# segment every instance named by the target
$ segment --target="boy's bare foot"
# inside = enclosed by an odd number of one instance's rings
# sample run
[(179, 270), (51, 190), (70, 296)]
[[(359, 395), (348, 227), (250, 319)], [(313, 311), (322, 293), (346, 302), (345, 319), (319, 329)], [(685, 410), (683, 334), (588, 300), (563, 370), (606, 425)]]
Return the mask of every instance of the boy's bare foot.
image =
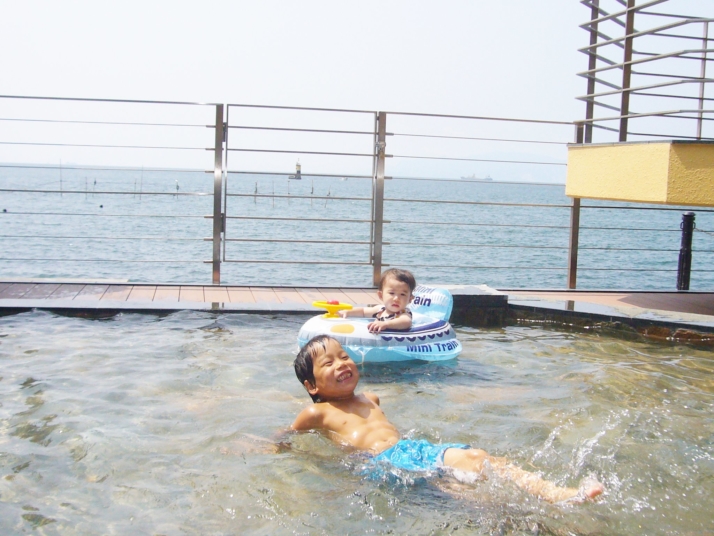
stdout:
[(589, 476), (582, 480), (578, 489), (574, 490), (574, 494), (570, 497), (564, 499), (558, 502), (565, 503), (574, 503), (578, 504), (587, 501), (594, 500), (604, 492), (605, 488), (595, 477)]

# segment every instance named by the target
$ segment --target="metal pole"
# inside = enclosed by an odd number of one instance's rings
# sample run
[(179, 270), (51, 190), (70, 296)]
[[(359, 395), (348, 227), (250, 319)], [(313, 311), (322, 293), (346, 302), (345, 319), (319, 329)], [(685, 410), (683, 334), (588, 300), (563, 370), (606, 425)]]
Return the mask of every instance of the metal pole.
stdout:
[(222, 210), (222, 185), (223, 173), (222, 169), (223, 155), (224, 131), (224, 105), (218, 104), (216, 108), (215, 131), (214, 164), (214, 191), (213, 198), (214, 202), (213, 213), (213, 253), (212, 282), (217, 285), (220, 284), (221, 244), (222, 233), (225, 227), (224, 214)]
[(705, 22), (703, 25), (703, 36), (702, 49), (703, 47), (700, 75), (701, 80), (699, 90), (699, 109), (697, 127), (697, 138), (701, 140), (702, 134), (703, 112), (704, 107), (705, 85), (706, 70), (708, 42), (708, 29), (709, 23)]
[[(591, 73), (587, 81), (587, 95), (590, 96), (595, 93), (595, 75), (591, 72), (597, 67), (597, 48), (591, 48), (589, 53), (588, 64), (588, 69)], [(586, 104), (586, 120), (588, 120), (585, 127), (584, 143), (592, 143), (592, 133), (593, 129), (592, 120), (594, 116), (594, 97), (588, 97)], [(597, 43), (598, 39), (598, 22), (592, 22), (599, 18), (599, 0), (593, 0), (591, 6), (590, 43), (591, 47)]]
[(384, 181), (386, 138), (386, 122), (387, 114), (384, 112), (378, 112), (378, 123), (377, 142), (375, 146), (375, 150), (377, 158), (377, 162), (374, 186), (374, 212), (373, 216), (374, 222), (373, 241), (373, 254), (372, 258), (373, 270), (373, 282), (374, 286), (378, 285), (381, 277), (382, 263), (383, 227), (384, 203)]
[[(621, 116), (627, 116), (629, 113), (630, 87), (631, 73), (632, 68), (631, 65), (633, 45), (633, 37), (630, 37), (634, 32), (635, 0), (627, 0), (627, 7), (625, 33), (625, 39), (623, 68), (622, 89), (620, 113)], [(623, 142), (627, 141), (628, 118), (621, 117), (620, 122), (619, 137), (619, 141)]]
[(579, 229), (581, 202), (581, 198), (573, 198), (571, 208), (570, 230), (569, 243), (568, 263), (567, 286), (568, 289), (576, 289), (578, 255), (579, 237)]
[(682, 235), (678, 266), (677, 283), (677, 291), (689, 290), (691, 266), (692, 254), (692, 237), (695, 226), (695, 212), (685, 212), (682, 216), (682, 220), (680, 227), (682, 230)]

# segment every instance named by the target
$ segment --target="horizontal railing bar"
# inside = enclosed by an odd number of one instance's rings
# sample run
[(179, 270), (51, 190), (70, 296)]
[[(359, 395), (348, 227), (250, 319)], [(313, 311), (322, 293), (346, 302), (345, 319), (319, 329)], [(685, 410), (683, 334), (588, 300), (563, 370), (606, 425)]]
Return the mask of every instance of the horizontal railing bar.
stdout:
[[(692, 19), (699, 19), (702, 17), (677, 14), (666, 13), (648, 12), (650, 11), (644, 12), (644, 11), (640, 14), (651, 16), (658, 16), (668, 18)], [(702, 40), (702, 37), (692, 37), (695, 39)]]
[(11, 99), (40, 100), (68, 101), (83, 102), (100, 102), (117, 103), (140, 104), (158, 104), (179, 105), (202, 106), (215, 106), (221, 103), (196, 102), (180, 101), (137, 100), (119, 99), (93, 98), (59, 97), (29, 96), (7, 95), (0, 95), (0, 99), (4, 98)]
[[(699, 82), (714, 82), (713, 78), (706, 78), (708, 79), (686, 80), (681, 79), (679, 80), (659, 83), (633, 87), (629, 88), (630, 92), (638, 92), (644, 90), (685, 84), (689, 84)], [(610, 91), (588, 94), (576, 97), (576, 100), (591, 100), (595, 98), (607, 96), (613, 96), (621, 94), (623, 90), (619, 86), (615, 86), (616, 91)]]
[(398, 136), (413, 137), (419, 137), (441, 139), (456, 139), (473, 140), (488, 141), (511, 142), (541, 144), (551, 144), (562, 145), (568, 143), (566, 142), (525, 140), (519, 139), (488, 138), (479, 137), (457, 136), (433, 135), (400, 133), (396, 132), (392, 135)]
[(508, 185), (529, 185), (552, 186), (565, 187), (564, 183), (527, 182), (511, 181), (500, 181), (488, 180), (487, 178), (479, 179), (455, 179), (451, 178), (427, 177), (393, 176), (395, 177), (385, 177), (385, 180), (392, 180), (397, 181), (401, 180), (422, 181), (442, 182), (467, 183), (474, 183), (481, 184), (485, 183), (489, 184)]
[(113, 125), (136, 126), (164, 126), (187, 127), (215, 128), (215, 125), (184, 124), (164, 123), (127, 122), (107, 121), (87, 121), (65, 120), (39, 119), (21, 118), (0, 118), (0, 121), (32, 122), (55, 123), (80, 124)]
[[(255, 149), (237, 148), (227, 148), (226, 151), (245, 152), (270, 153), (291, 154), (305, 154), (320, 155), (341, 156), (345, 156), (368, 157), (373, 158), (375, 154), (367, 153), (346, 153), (330, 152), (310, 151), (288, 150)], [(390, 156), (389, 154), (384, 156)]]
[(172, 259), (168, 260), (141, 260), (119, 259), (98, 259), (76, 258), (69, 259), (57, 258), (12, 258), (2, 257), (0, 261), (27, 262), (41, 262), (45, 261), (52, 262), (80, 262), (84, 263), (93, 262), (134, 263), (187, 263), (204, 263), (208, 261)]
[(638, 210), (652, 210), (671, 211), (694, 210), (697, 212), (714, 212), (714, 209), (708, 209), (697, 207), (683, 207), (678, 208), (674, 207), (659, 207), (625, 206), (609, 206), (605, 205), (601, 206), (593, 205), (581, 205), (581, 208), (604, 209)]
[(371, 198), (357, 197), (317, 196), (319, 195), (298, 195), (276, 194), (252, 193), (225, 193), (229, 197), (239, 197), (281, 199), (304, 199), (348, 201), (371, 201)]
[(395, 202), (416, 203), (452, 204), (476, 205), (499, 206), (531, 207), (548, 208), (572, 208), (571, 205), (547, 204), (514, 203), (500, 202), (487, 202), (469, 201), (447, 200), (411, 199), (389, 198), (385, 197), (385, 201)]
[(173, 172), (206, 173), (213, 173), (213, 170), (195, 169), (182, 169), (160, 168), (145, 168), (123, 167), (104, 167), (84, 166), (62, 165), (34, 165), (12, 164), (0, 164), (0, 168), (35, 169), (51, 169), (74, 170), (80, 170), (119, 171), (132, 171), (155, 172)]
[(27, 212), (9, 211), (6, 213), (2, 212), (2, 216), (19, 215), (39, 216), (41, 215), (64, 216), (78, 216), (85, 217), (89, 216), (108, 217), (144, 218), (162, 218), (183, 219), (202, 218), (200, 219), (212, 218), (212, 216), (200, 215), (174, 215), (134, 214), (119, 214), (97, 213), (72, 213), (50, 212)]
[[(466, 265), (427, 264), (423, 264), (415, 263), (410, 260), (408, 265), (411, 267), (428, 268), (442, 268), (471, 269), (478, 270), (482, 269), (513, 270), (552, 271), (566, 271), (567, 267), (564, 266), (560, 267), (544, 267), (522, 266), (488, 266)], [(395, 264), (386, 262), (385, 266), (394, 266)], [(404, 263), (395, 263), (396, 265), (400, 265)]]
[(708, 22), (714, 20), (714, 19), (687, 19), (642, 31), (636, 31), (630, 34), (621, 36), (607, 41), (603, 41), (578, 49), (579, 52), (583, 52), (612, 44), (622, 43), (625, 39), (630, 38), (634, 39), (643, 36), (656, 34), (661, 31), (686, 25), (690, 23), (695, 23)]
[[(605, 271), (636, 272), (676, 272), (678, 268), (668, 269), (632, 268), (603, 268), (585, 267), (579, 266), (577, 270), (592, 271)], [(695, 272), (706, 273), (714, 272), (714, 270), (691, 269), (691, 272)]]
[[(588, 29), (588, 27), (602, 22), (611, 21), (618, 23), (623, 23), (618, 19), (628, 13), (628, 9), (626, 9), (621, 11), (609, 14), (593, 19), (578, 26), (581, 28)], [(652, 0), (630, 9), (635, 12), (640, 11), (646, 8), (668, 1), (669, 0)]]
[[(341, 177), (363, 179), (370, 179), (374, 178), (370, 175), (337, 174), (302, 173), (302, 177), (318, 177), (337, 178)], [(257, 171), (235, 170), (227, 170), (227, 174), (237, 174), (260, 175), (290, 176), (296, 174), (293, 172), (263, 172)]]
[[(371, 241), (356, 241), (334, 240), (308, 240), (286, 239), (268, 239), (230, 238), (226, 238), (225, 242), (247, 242), (251, 243), (255, 242), (262, 243), (292, 243), (315, 244), (337, 244), (360, 245), (369, 245)], [(212, 238), (207, 238), (204, 240), (212, 240)], [(383, 242), (383, 244), (389, 244), (389, 242)]]
[(469, 158), (445, 157), (419, 156), (415, 155), (398, 155), (389, 155), (395, 158), (423, 159), (436, 160), (461, 161), (493, 162), (523, 164), (557, 165), (566, 167), (567, 163), (555, 162), (519, 161), (509, 160), (485, 159)]
[[(698, 116), (684, 116), (678, 117), (673, 114), (684, 114), (689, 113), (694, 114), (705, 113), (709, 114), (714, 113), (714, 110), (686, 109), (674, 110), (651, 112), (635, 113), (624, 115), (586, 119), (579, 120), (583, 123), (595, 123), (599, 121), (613, 121), (625, 118), (631, 119), (649, 117), (658, 117), (676, 119), (698, 119)], [(714, 120), (704, 116), (703, 120)]]
[(165, 146), (143, 146), (121, 145), (95, 144), (83, 144), (61, 143), (33, 142), (14, 142), (0, 141), (1, 145), (41, 146), (79, 147), (96, 148), (116, 148), (139, 149), (150, 149), (173, 150), (190, 150), (213, 151), (213, 148)]
[(377, 113), (374, 111), (367, 110), (347, 109), (330, 108), (308, 107), (284, 106), (261, 105), (249, 104), (231, 104), (227, 104), (228, 108), (233, 107), (253, 108), (262, 109), (292, 110), (313, 111), (335, 112), (372, 114)]
[[(319, 265), (340, 265), (363, 266), (371, 266), (371, 263), (367, 262), (360, 262), (356, 261), (352, 262), (334, 261), (313, 261), (291, 260), (269, 260), (247, 259), (224, 259), (223, 262), (238, 263), (272, 264), (296, 264)], [(212, 261), (204, 261), (208, 263)]]
[[(228, 125), (227, 129), (240, 129), (255, 130), (278, 131), (303, 132), (320, 133), (350, 134), (369, 135), (374, 136), (374, 131), (350, 131), (336, 130), (314, 129), (293, 128), (281, 127), (263, 127), (240, 125)], [(393, 135), (388, 133), (387, 135)]]
[(438, 243), (416, 242), (387, 242), (387, 244), (394, 246), (406, 246), (417, 247), (421, 246), (426, 247), (450, 247), (479, 248), (506, 248), (529, 249), (554, 249), (567, 250), (568, 246), (540, 246), (518, 245), (486, 244), (451, 243)]
[(714, 52), (714, 49), (684, 49), (678, 51), (661, 54), (658, 54), (628, 61), (591, 69), (577, 73), (578, 75), (587, 74), (600, 73), (614, 69), (622, 68), (627, 65), (633, 66), (664, 59), (673, 58), (683, 58), (690, 59), (685, 54), (697, 53), (704, 54), (711, 52)]
[(589, 80), (591, 79), (600, 84), (612, 88), (616, 90), (621, 90), (621, 86), (618, 85), (590, 74), (579, 74), (575, 75), (584, 78)]
[(402, 112), (388, 111), (387, 114), (392, 115), (397, 115), (419, 117), (444, 118), (459, 119), (485, 120), (511, 122), (516, 122), (542, 124), (562, 125), (567, 126), (572, 126), (573, 122), (527, 119), (509, 118), (499, 117), (477, 116), (442, 114), (418, 113)]
[[(637, 132), (633, 131), (628, 131), (628, 135), (630, 135), (656, 137), (668, 139), (673, 139), (671, 135), (664, 134), (650, 133)], [(709, 141), (714, 141), (714, 138), (702, 137), (694, 136), (678, 135), (676, 139), (679, 140), (686, 140)], [(612, 129), (616, 131), (618, 129)]]
[(479, 227), (504, 227), (527, 228), (545, 228), (552, 229), (569, 230), (568, 226), (535, 225), (522, 225), (508, 224), (486, 223), (474, 223), (450, 221), (426, 221), (404, 220), (391, 220), (386, 223), (414, 225), (441, 225), (456, 226)]
[(15, 239), (19, 238), (42, 239), (71, 239), (94, 240), (144, 240), (167, 241), (204, 241), (204, 238), (188, 238), (168, 237), (132, 236), (87, 236), (43, 235), (0, 235), (0, 238), (11, 238)]
[[(320, 222), (337, 223), (335, 222), (344, 223), (371, 223), (371, 219), (345, 219), (337, 220), (325, 218), (304, 218), (276, 217), (264, 217), (242, 216), (235, 216), (227, 215), (226, 219), (247, 220), (272, 221), (307, 221)], [(388, 220), (384, 221), (388, 224)]]
[(635, 91), (630, 93), (632, 93), (643, 96), (649, 96), (665, 98), (684, 99), (696, 100), (705, 101), (714, 101), (714, 98), (707, 97), (703, 97), (684, 95), (676, 95), (666, 94), (652, 93), (640, 91)]
[(153, 196), (212, 196), (212, 193), (196, 192), (162, 192), (140, 191), (122, 191), (88, 190), (58, 189), (53, 190), (45, 189), (41, 190), (37, 189), (18, 189), (0, 188), (0, 192), (19, 193), (45, 193), (68, 194), (101, 195), (116, 195)]

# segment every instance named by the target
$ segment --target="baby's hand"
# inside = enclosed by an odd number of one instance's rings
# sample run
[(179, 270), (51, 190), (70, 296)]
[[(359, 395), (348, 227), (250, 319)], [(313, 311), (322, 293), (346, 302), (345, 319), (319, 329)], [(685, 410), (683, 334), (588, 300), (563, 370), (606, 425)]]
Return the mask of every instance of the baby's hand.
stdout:
[(369, 332), (374, 333), (378, 333), (385, 329), (385, 323), (383, 322), (378, 321), (374, 321), (370, 323), (369, 323), (367, 327)]
[(347, 310), (339, 310), (338, 313), (342, 318), (347, 318), (348, 315)]

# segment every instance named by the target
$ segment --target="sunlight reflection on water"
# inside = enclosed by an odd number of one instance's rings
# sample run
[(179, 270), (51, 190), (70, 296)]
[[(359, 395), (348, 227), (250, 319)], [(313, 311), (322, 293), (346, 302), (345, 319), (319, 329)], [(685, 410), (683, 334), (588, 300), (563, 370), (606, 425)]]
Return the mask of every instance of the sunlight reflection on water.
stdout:
[(714, 494), (712, 398), (714, 391), (712, 351), (528, 327), (483, 330), (459, 328), (464, 351), (460, 359), (447, 364), (411, 363), (372, 365), (362, 369), (362, 388), (377, 393), (387, 414), (404, 434), (436, 441), (465, 442), (502, 455), (563, 485), (573, 485), (592, 472), (609, 488), (601, 502), (578, 507), (550, 505), (529, 497), (505, 483), (491, 480), (465, 485), (448, 476), (379, 482), (361, 479), (354, 469), (360, 461), (315, 433), (292, 437), (292, 448), (273, 453), (271, 440), (310, 401), (291, 370), (298, 330), (305, 316), (254, 316), (182, 312), (164, 316), (124, 314), (105, 320), (91, 320), (34, 312), (0, 318), (0, 529), (7, 534), (39, 528), (46, 533), (317, 533), (334, 534), (351, 532), (442, 533), (461, 530), (476, 533), (530, 533), (537, 527), (541, 534), (584, 533), (698, 533), (712, 530), (710, 508)]

